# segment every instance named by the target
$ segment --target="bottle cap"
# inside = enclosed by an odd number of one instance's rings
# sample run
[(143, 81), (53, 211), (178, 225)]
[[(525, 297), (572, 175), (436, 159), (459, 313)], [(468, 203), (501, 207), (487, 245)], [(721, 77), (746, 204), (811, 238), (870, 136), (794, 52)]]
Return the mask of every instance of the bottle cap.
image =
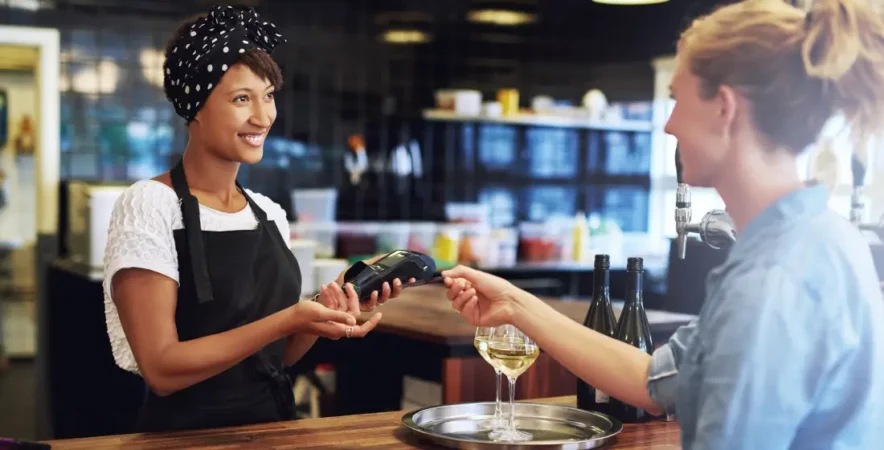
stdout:
[(639, 257), (629, 257), (627, 260), (627, 271), (639, 272), (643, 270), (643, 258)]
[(609, 255), (605, 254), (596, 254), (594, 262), (594, 268), (601, 270), (608, 270), (610, 267), (610, 260)]

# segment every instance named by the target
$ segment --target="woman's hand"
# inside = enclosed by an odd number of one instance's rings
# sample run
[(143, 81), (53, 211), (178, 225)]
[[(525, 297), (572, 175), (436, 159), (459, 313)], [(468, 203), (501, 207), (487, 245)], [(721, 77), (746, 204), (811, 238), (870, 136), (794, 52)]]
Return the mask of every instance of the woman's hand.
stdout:
[(505, 279), (477, 270), (464, 266), (458, 266), (450, 270), (443, 271), (444, 283), (448, 290), (447, 296), (452, 303), (452, 307), (475, 326), (495, 326), (511, 323), (513, 317), (514, 299), (518, 289)]
[[(361, 304), (352, 287), (348, 283), (342, 290), (340, 286), (345, 286), (344, 276), (349, 268), (341, 272), (335, 282), (320, 287), (320, 302), (330, 308), (349, 312), (357, 316), (360, 311), (371, 311), (376, 307), (391, 299), (401, 295), (403, 283), (398, 279), (394, 279), (392, 283), (384, 283), (380, 292), (376, 291), (372, 292), (370, 298)], [(384, 254), (362, 261), (368, 265), (373, 264), (388, 255)], [(416, 281), (414, 277), (407, 282), (412, 283)]]
[(329, 309), (347, 312), (356, 318), (360, 314), (361, 310), (359, 300), (356, 293), (351, 284), (347, 284), (342, 288), (337, 281), (328, 284), (320, 286), (319, 295), (316, 301)]
[(306, 333), (334, 340), (344, 337), (351, 338), (363, 337), (376, 326), (381, 317), (380, 313), (375, 314), (361, 326), (357, 326), (356, 318), (351, 314), (345, 311), (337, 310), (326, 307), (319, 302), (307, 301), (302, 301), (290, 307), (292, 326), (291, 334)]

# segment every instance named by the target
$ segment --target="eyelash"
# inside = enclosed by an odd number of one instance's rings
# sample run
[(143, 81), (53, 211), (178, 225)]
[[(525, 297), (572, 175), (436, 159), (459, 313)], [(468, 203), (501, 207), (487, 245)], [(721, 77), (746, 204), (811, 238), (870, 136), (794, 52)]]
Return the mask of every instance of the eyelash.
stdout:
[[(240, 99), (248, 100), (248, 96), (246, 95), (242, 95), (237, 97), (234, 99), (234, 102), (239, 102)], [(275, 92), (271, 92), (267, 94), (268, 98), (273, 99), (275, 98)]]

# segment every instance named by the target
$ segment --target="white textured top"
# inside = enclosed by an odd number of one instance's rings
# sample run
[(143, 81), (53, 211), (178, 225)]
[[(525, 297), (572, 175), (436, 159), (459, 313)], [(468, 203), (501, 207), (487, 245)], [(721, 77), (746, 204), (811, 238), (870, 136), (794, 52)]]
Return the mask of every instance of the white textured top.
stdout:
[[(107, 331), (116, 364), (124, 370), (140, 374), (136, 361), (124, 333), (118, 313), (112, 298), (111, 281), (117, 271), (128, 268), (138, 268), (150, 270), (166, 276), (178, 282), (178, 258), (172, 230), (183, 229), (183, 219), (177, 195), (173, 189), (159, 181), (146, 180), (137, 182), (124, 191), (116, 202), (111, 217), (106, 248), (103, 288)], [(200, 205), (201, 228), (205, 231), (230, 231), (256, 229), (258, 222), (249, 205), (237, 213), (227, 213)], [(247, 193), (277, 226), (285, 243), (290, 240), (289, 226), (285, 210), (267, 197), (246, 189)]]

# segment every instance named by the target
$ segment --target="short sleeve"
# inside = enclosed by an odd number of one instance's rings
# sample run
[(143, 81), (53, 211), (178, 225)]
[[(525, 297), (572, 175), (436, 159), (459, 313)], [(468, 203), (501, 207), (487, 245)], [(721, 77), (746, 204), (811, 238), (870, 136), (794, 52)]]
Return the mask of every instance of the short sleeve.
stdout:
[(123, 192), (117, 200), (111, 214), (105, 252), (104, 299), (106, 326), (114, 360), (121, 369), (140, 374), (134, 355), (128, 342), (112, 297), (112, 278), (120, 270), (130, 268), (147, 269), (166, 276), (178, 282), (178, 267), (177, 254), (172, 230), (181, 222), (180, 212), (176, 214), (178, 204), (175, 192), (163, 184), (153, 181), (139, 181)]
[(173, 234), (174, 214), (177, 202), (174, 192), (167, 187), (157, 182), (147, 181), (136, 183), (121, 194), (114, 206), (109, 226), (105, 255), (105, 288), (109, 290), (112, 277), (120, 270), (130, 268), (139, 268), (153, 271), (166, 276), (178, 282), (178, 262)]
[(666, 344), (654, 351), (650, 365), (647, 383), (647, 388), (650, 398), (669, 415), (676, 415), (676, 406), (678, 394), (678, 370), (687, 348), (696, 336), (697, 330), (697, 319), (686, 325), (678, 328)]

